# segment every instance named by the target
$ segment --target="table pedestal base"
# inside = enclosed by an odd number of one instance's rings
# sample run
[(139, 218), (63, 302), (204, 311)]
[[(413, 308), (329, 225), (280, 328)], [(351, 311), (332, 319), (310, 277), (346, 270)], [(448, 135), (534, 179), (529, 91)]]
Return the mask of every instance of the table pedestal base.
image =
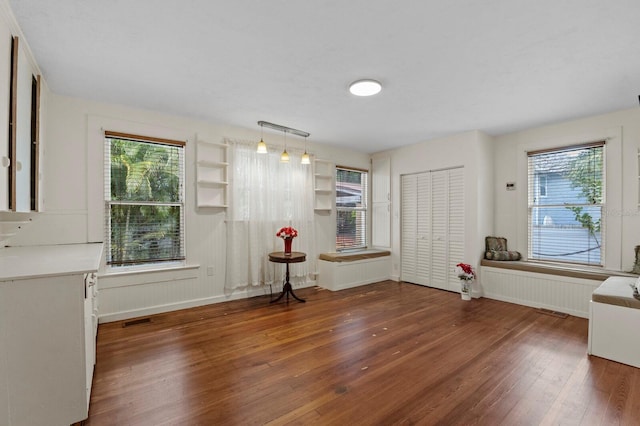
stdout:
[(285, 263), (286, 265), (285, 277), (282, 292), (275, 300), (271, 300), (270, 303), (274, 303), (280, 301), (286, 294), (288, 300), (290, 293), (292, 297), (300, 302), (307, 302), (303, 299), (297, 297), (293, 291), (293, 288), (290, 282), (290, 275), (289, 264), (303, 262), (306, 258), (306, 254), (301, 252), (286, 253), (282, 252), (269, 253), (269, 260), (278, 263)]
[(286, 295), (288, 301), (288, 296), (290, 293), (292, 297), (300, 302), (306, 302), (306, 300), (302, 299), (295, 295), (293, 291), (292, 285), (288, 282), (286, 282), (283, 287), (283, 290), (281, 294), (275, 299), (270, 302), (270, 303), (274, 303), (279, 301), (281, 299)]

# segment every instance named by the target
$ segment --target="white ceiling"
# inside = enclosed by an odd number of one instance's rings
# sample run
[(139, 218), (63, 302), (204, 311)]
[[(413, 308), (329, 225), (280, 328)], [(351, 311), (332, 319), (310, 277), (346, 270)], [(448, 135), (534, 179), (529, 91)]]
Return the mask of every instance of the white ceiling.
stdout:
[[(495, 135), (549, 123), (637, 106), (640, 92), (640, 0), (395, 0), (8, 0), (51, 90), (55, 93), (139, 107), (257, 130), (260, 119), (311, 132), (310, 141), (345, 146), (369, 153), (475, 129)], [(373, 98), (357, 98), (347, 91), (350, 81), (370, 77), (383, 83), (383, 91)]]

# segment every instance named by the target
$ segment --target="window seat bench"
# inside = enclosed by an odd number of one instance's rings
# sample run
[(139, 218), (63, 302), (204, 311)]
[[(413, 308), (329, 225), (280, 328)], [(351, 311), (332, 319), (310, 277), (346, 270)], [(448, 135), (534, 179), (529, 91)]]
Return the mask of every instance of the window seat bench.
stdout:
[(593, 292), (590, 304), (588, 347), (588, 354), (597, 356), (640, 368), (640, 341), (637, 337), (638, 327), (640, 323), (640, 300), (633, 297), (633, 286), (638, 278), (626, 277), (612, 277), (607, 279)]
[(528, 261), (495, 261), (483, 259), (480, 264), (480, 285), (482, 296), (487, 298), (565, 313), (587, 319), (590, 315), (590, 303), (593, 291), (610, 277), (621, 277), (637, 279), (638, 276), (620, 271), (607, 270), (600, 268), (575, 265), (565, 265)]
[(319, 271), (318, 282), (319, 286), (333, 291), (337, 291), (358, 286), (386, 280), (390, 278), (391, 263), (391, 251), (370, 249), (368, 250), (324, 253), (320, 254), (318, 270)]

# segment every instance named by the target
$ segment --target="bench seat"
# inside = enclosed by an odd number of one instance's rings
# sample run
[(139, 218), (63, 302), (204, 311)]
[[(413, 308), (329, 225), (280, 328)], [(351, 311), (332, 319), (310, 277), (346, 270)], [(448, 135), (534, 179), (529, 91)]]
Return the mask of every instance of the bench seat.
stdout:
[(611, 277), (606, 280), (593, 292), (590, 304), (588, 347), (588, 353), (597, 356), (640, 368), (640, 340), (637, 336), (640, 325), (640, 300), (635, 299), (633, 295), (633, 286), (638, 278), (626, 277)]

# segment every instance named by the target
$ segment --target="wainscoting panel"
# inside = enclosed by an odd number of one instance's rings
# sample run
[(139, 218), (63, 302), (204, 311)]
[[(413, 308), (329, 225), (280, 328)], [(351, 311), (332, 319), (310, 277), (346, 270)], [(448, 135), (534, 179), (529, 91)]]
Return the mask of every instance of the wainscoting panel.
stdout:
[(589, 318), (589, 303), (593, 290), (600, 285), (602, 281), (575, 278), (513, 270), (495, 268), (483, 266), (481, 270), (481, 285), (484, 297), (538, 308), (542, 308), (565, 313), (575, 316), (585, 318)]

